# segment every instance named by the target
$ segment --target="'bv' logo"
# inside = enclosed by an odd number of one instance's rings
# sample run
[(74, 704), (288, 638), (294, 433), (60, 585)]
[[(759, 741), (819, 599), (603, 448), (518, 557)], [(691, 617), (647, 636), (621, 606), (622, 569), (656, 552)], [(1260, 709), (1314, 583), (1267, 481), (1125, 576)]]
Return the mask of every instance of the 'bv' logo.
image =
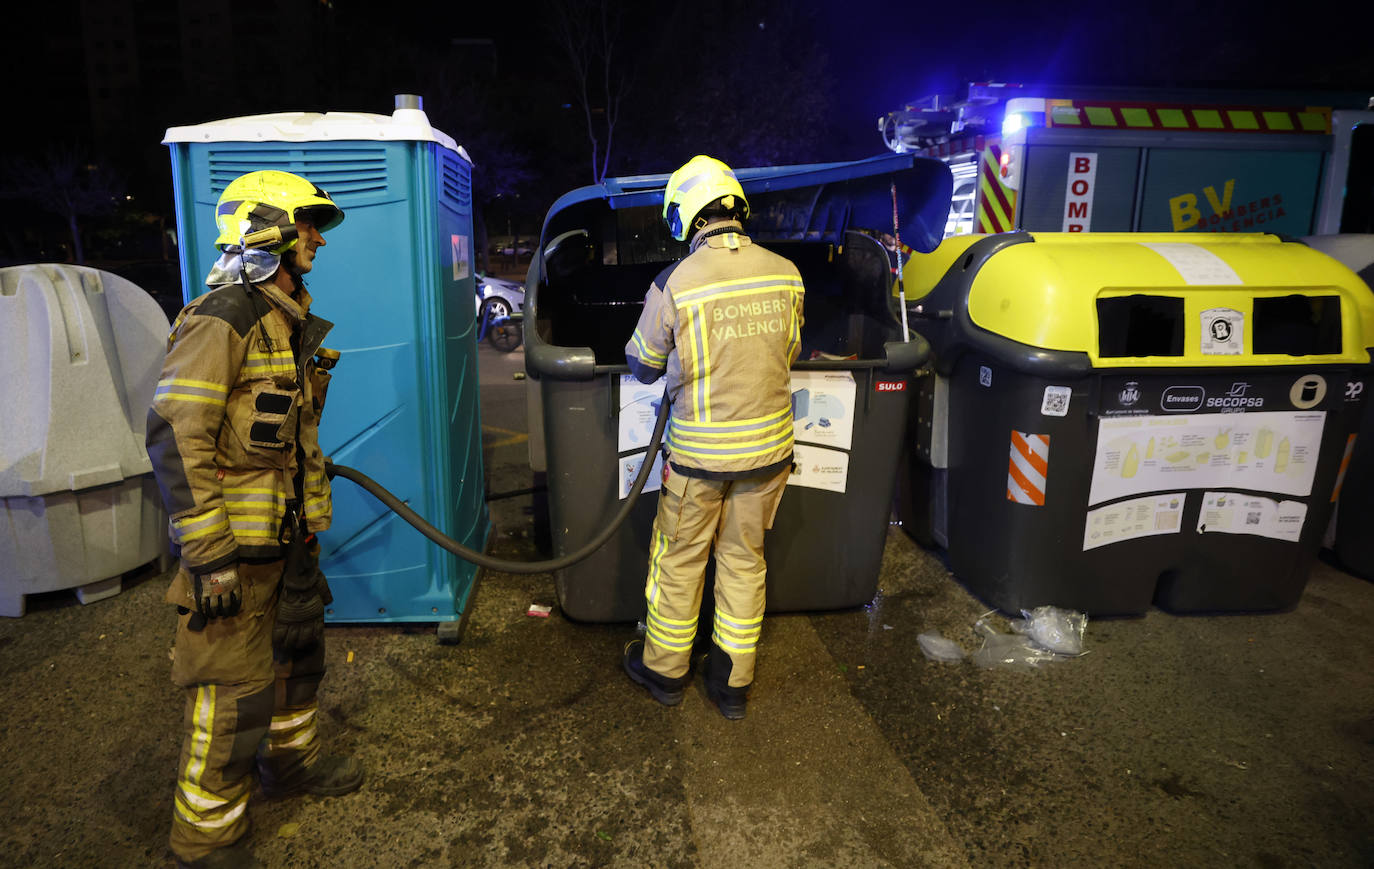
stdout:
[[(1202, 219), (1196, 194), (1187, 193), (1169, 199), (1169, 204), (1173, 229), (1175, 231), (1187, 230), (1197, 225)], [(1218, 199), (1215, 187), (1209, 186), (1202, 188), (1214, 215), (1221, 216), (1230, 210), (1235, 183), (1235, 179), (1229, 179), (1225, 182), (1222, 198)]]

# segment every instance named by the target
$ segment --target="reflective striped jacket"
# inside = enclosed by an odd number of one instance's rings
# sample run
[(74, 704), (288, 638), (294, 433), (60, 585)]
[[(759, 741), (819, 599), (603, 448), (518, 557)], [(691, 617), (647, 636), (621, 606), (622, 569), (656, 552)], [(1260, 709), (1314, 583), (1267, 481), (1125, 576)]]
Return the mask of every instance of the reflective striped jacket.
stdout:
[(288, 500), (295, 498), (298, 430), (305, 462), (303, 512), (311, 532), (328, 529), (332, 514), (330, 490), (318, 441), (318, 426), (330, 375), (312, 359), (332, 324), (308, 313), (311, 299), (303, 290), (298, 303), (269, 281), (255, 284), (255, 303), (240, 283), (222, 286), (190, 302), (177, 317), (169, 336), (167, 354), (148, 419), (147, 448), (170, 520), (172, 540), (180, 547), (184, 567), (192, 573), (205, 573), (244, 559), (271, 560), (282, 557), (279, 533)]
[(636, 377), (647, 384), (666, 374), (672, 409), (666, 439), (672, 466), (687, 476), (723, 478), (750, 476), (792, 460), (793, 430), (789, 368), (799, 355), (804, 292), (801, 276), (791, 261), (752, 243), (737, 221), (725, 221), (709, 227), (694, 237), (690, 254), (660, 273), (649, 289), (636, 330), (626, 346), (627, 361)]

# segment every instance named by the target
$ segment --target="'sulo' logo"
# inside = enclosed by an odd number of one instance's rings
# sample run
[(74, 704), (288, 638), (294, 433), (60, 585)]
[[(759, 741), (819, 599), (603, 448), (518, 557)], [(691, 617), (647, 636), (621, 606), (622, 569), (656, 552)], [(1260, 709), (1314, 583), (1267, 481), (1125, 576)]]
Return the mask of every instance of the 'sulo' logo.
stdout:
[(1202, 405), (1206, 396), (1204, 388), (1200, 386), (1170, 386), (1164, 390), (1161, 400), (1161, 408), (1167, 412), (1191, 412), (1199, 409)]

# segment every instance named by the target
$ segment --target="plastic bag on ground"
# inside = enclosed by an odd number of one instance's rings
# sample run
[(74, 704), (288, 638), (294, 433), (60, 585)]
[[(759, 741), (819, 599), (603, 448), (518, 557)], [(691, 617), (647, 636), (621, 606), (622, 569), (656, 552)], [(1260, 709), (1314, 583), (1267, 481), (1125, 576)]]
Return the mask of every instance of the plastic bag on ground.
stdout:
[(984, 637), (983, 646), (971, 655), (972, 661), (987, 670), (996, 667), (1007, 667), (1021, 669), (1033, 669), (1041, 663), (1054, 660), (1054, 653), (1035, 645), (1028, 637), (1017, 634), (1003, 634), (988, 624), (984, 615), (975, 625), (975, 631)]
[(942, 636), (940, 632), (932, 630), (921, 633), (917, 637), (917, 641), (925, 657), (930, 660), (944, 662), (953, 662), (963, 660), (965, 652), (958, 644), (951, 640)]
[(1049, 606), (1041, 606), (1028, 611), (1022, 610), (1023, 618), (1010, 621), (1010, 626), (1016, 633), (1026, 635), (1039, 646), (1052, 652), (1068, 656), (1078, 656), (1083, 654), (1083, 636), (1088, 617), (1080, 612)]

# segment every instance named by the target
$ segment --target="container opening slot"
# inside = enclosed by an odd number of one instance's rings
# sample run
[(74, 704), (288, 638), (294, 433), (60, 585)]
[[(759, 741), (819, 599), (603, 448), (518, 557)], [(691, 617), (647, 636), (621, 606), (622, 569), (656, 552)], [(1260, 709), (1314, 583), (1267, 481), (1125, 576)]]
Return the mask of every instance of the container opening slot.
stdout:
[[(900, 339), (900, 327), (893, 314), (890, 301), (891, 270), (886, 253), (877, 240), (851, 231), (843, 248), (820, 242), (771, 242), (765, 246), (790, 259), (801, 273), (805, 287), (802, 360), (814, 353), (863, 359), (882, 358), (884, 342)], [(590, 236), (571, 236), (547, 257), (539, 293), (539, 335), (554, 346), (591, 347), (598, 365), (624, 365), (624, 348), (637, 323), (647, 288), (668, 263), (660, 262), (626, 262), (629, 247), (621, 240), (619, 262), (607, 263), (603, 247)]]
[(1341, 315), (1340, 297), (1334, 295), (1314, 296), (1293, 294), (1279, 297), (1255, 298), (1253, 310), (1253, 353), (1258, 354), (1280, 354), (1297, 356), (1338, 354), (1342, 352)]
[(1137, 294), (1123, 297), (1098, 298), (1097, 303), (1099, 342), (1099, 356), (1106, 357), (1182, 356), (1184, 344), (1184, 302), (1182, 298)]

